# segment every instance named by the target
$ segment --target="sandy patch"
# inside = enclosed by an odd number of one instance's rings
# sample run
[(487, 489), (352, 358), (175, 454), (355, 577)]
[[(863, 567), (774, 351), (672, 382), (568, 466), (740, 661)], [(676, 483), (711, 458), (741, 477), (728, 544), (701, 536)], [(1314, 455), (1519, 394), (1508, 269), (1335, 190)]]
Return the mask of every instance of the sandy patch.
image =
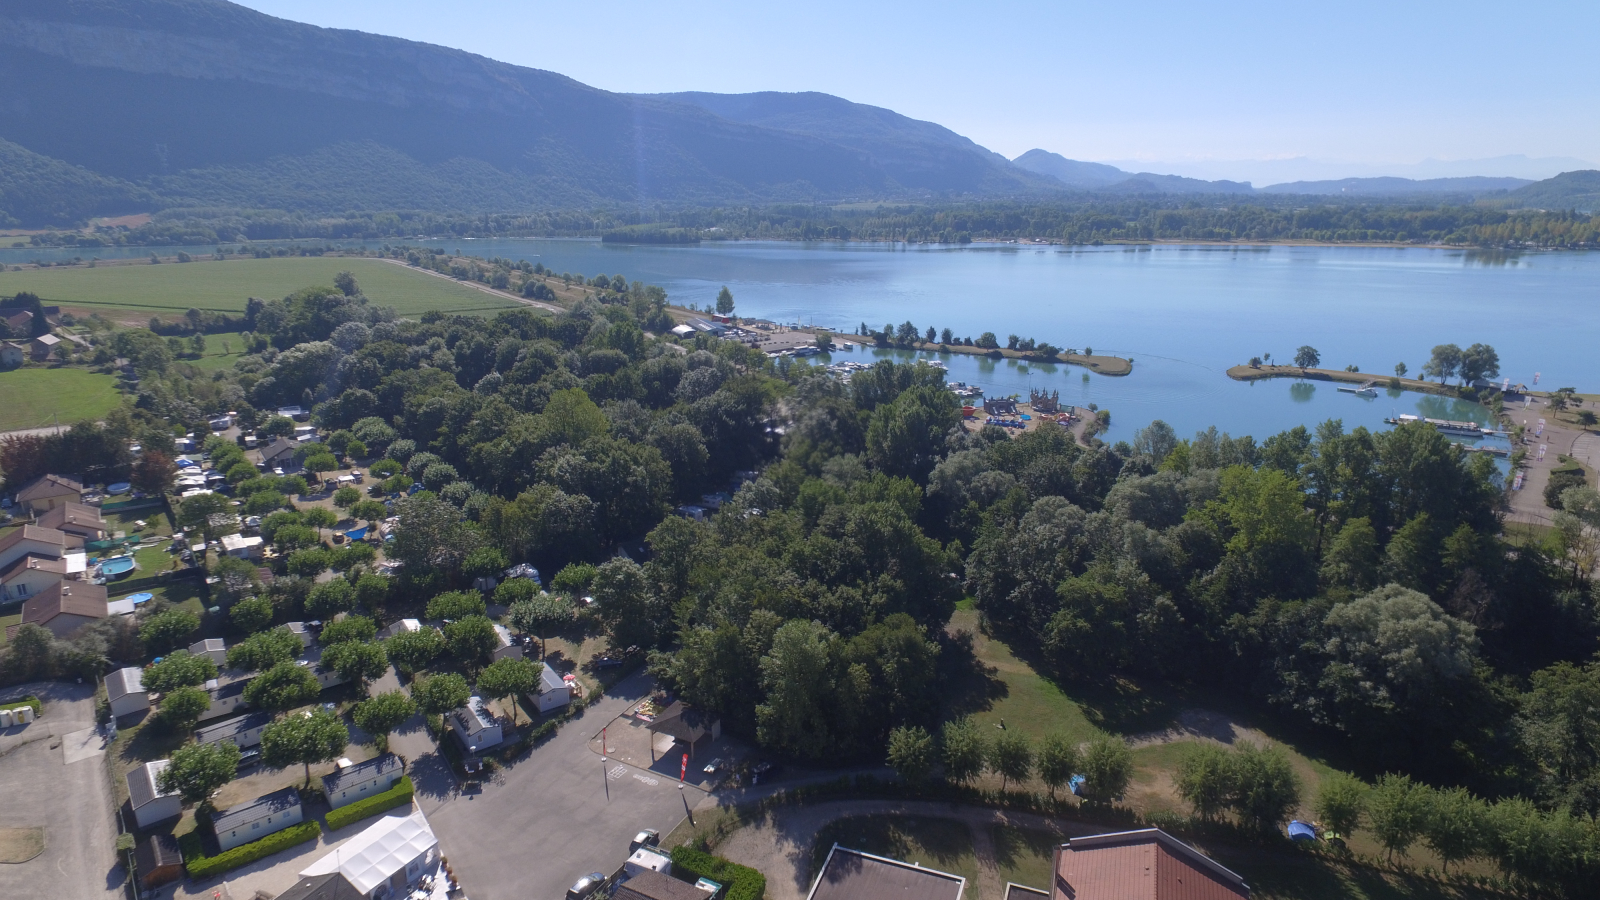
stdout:
[(21, 828), (0, 828), (0, 863), (17, 864), (27, 862), (42, 853), (45, 848), (45, 830), (41, 827), (23, 827)]

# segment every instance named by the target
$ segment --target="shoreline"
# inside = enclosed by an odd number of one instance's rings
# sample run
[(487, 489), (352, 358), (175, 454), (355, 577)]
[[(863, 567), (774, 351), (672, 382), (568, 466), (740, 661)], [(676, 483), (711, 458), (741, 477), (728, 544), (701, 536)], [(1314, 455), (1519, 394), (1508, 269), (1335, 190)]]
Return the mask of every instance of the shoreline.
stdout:
[[(1330, 381), (1357, 384), (1374, 381), (1373, 388), (1389, 388), (1392, 377), (1366, 373), (1314, 368), (1302, 368), (1290, 365), (1264, 365), (1257, 367), (1246, 365), (1236, 365), (1227, 370), (1228, 377), (1237, 381), (1251, 381), (1285, 377), (1317, 381)], [(1459, 389), (1455, 386), (1408, 378), (1399, 378), (1401, 390), (1431, 394), (1460, 399)]]
[[(998, 352), (1001, 358), (1048, 364), (1062, 364), (1079, 366), (1103, 375), (1118, 377), (1126, 376), (1132, 373), (1134, 359), (1102, 355), (1060, 354), (1052, 358), (1040, 358), (1036, 355), (1007, 349), (986, 350), (982, 348), (939, 344), (920, 341), (908, 348), (892, 347), (884, 349), (907, 349), (919, 352), (964, 354), (972, 356), (987, 357)], [(832, 332), (833, 340), (855, 344), (870, 349), (877, 349), (876, 343), (863, 339), (858, 335), (843, 335)]]

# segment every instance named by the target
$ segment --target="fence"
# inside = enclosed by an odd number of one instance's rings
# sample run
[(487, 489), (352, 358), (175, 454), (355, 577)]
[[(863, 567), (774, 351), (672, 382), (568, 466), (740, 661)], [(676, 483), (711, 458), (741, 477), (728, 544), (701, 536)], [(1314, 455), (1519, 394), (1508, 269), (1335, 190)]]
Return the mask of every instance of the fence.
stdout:
[(194, 566), (188, 568), (162, 572), (152, 576), (113, 583), (116, 593), (120, 595), (164, 586), (173, 581), (202, 577), (206, 571), (205, 567)]
[(119, 512), (154, 507), (164, 507), (166, 503), (165, 497), (147, 497), (123, 501), (102, 503), (99, 508), (103, 512)]

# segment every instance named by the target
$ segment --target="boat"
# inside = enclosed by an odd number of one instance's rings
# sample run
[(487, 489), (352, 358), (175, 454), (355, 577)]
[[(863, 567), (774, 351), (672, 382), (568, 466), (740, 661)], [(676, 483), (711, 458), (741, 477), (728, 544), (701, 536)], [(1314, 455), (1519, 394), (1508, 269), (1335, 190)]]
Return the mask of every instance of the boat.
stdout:
[(1359, 396), (1376, 397), (1377, 393), (1374, 387), (1376, 380), (1368, 380), (1356, 387), (1344, 386), (1337, 386), (1336, 390), (1340, 392), (1352, 393)]

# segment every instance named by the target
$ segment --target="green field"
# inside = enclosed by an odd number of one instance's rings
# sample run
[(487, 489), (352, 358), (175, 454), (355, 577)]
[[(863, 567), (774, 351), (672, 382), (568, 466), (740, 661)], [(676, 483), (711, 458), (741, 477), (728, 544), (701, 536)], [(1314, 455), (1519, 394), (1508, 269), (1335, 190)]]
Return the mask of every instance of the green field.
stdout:
[(375, 259), (324, 257), (288, 257), (284, 258), (39, 269), (0, 272), (0, 296), (28, 290), (39, 295), (46, 303), (86, 309), (126, 310), (143, 316), (179, 314), (188, 309), (243, 313), (248, 298), (278, 299), (306, 286), (331, 286), (337, 272), (352, 271), (367, 296), (375, 303), (395, 308), (401, 315), (414, 317), (433, 309), (461, 313), (492, 312), (520, 305), (453, 281)]
[(61, 424), (68, 425), (84, 420), (98, 420), (120, 403), (115, 377), (73, 368), (47, 369), (24, 368), (0, 374), (0, 432), (48, 426), (57, 418)]

